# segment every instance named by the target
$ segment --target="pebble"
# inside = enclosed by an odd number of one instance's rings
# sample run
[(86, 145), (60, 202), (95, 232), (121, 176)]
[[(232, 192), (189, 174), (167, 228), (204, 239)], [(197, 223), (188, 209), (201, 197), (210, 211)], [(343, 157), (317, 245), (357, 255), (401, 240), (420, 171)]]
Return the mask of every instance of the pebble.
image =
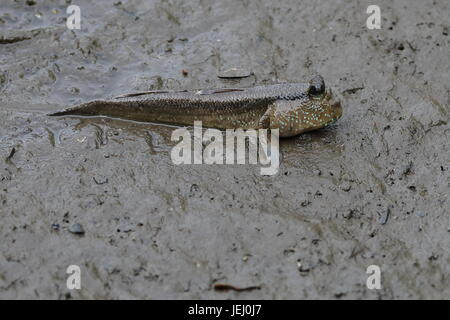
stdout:
[(95, 177), (94, 175), (93, 179), (96, 184), (99, 185), (107, 184), (108, 182), (108, 178), (103, 176), (99, 176)]
[(342, 217), (343, 215), (343, 218), (347, 219), (351, 219), (353, 216), (354, 211), (351, 209), (349, 210), (344, 213), (343, 213)]
[(419, 211), (415, 213), (418, 217), (422, 217), (421, 218), (426, 216), (427, 214), (425, 212)]
[(340, 189), (345, 192), (346, 192), (350, 191), (352, 186), (351, 185), (348, 181), (344, 181), (340, 186)]
[(219, 73), (218, 77), (221, 78), (229, 79), (244, 78), (249, 77), (252, 73), (251, 71), (246, 69), (240, 68), (230, 68)]
[(386, 224), (389, 218), (391, 211), (391, 206), (388, 206), (381, 214), (380, 212), (379, 223), (382, 225)]
[(79, 223), (76, 223), (72, 225), (69, 228), (69, 232), (80, 235), (84, 234), (85, 232), (83, 228)]

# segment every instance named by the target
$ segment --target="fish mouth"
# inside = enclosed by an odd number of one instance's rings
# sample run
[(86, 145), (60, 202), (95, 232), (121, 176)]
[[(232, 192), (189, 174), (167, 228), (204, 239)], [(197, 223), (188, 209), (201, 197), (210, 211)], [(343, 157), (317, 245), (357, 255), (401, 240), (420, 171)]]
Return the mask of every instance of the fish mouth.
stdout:
[(333, 94), (331, 89), (328, 89), (325, 94), (324, 100), (330, 107), (330, 111), (332, 112), (333, 116), (329, 123), (335, 122), (336, 121), (342, 117), (343, 111), (342, 106), (340, 100), (336, 99)]
[(339, 100), (335, 100), (331, 105), (332, 109), (334, 110), (335, 116), (335, 121), (341, 118), (343, 113), (343, 108), (342, 110), (341, 102)]

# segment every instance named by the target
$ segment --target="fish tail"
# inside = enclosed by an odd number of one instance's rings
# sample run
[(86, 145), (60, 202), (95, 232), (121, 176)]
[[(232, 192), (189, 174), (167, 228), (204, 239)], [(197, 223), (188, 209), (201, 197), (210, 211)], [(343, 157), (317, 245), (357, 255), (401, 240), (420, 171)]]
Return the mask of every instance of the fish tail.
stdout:
[(107, 105), (114, 104), (114, 102), (96, 101), (92, 101), (90, 102), (84, 103), (76, 106), (65, 109), (64, 110), (48, 114), (48, 116), (64, 116), (68, 115), (89, 116), (95, 116), (104, 115), (106, 103)]

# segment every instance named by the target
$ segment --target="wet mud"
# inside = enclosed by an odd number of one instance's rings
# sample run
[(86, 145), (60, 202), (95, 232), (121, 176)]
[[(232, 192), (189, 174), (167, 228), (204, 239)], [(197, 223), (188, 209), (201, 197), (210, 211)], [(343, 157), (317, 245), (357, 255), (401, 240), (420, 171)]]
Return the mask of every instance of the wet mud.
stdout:
[[(366, 29), (368, 2), (326, 1), (233, 1), (102, 1), (102, 6), (90, 1), (76, 1), (81, 9), (81, 31), (66, 28), (66, 9), (70, 1), (43, 1), (3, 1), (0, 10), (0, 298), (59, 299), (223, 299), (363, 299), (450, 298), (449, 272), (450, 222), (450, 140), (449, 3), (445, 1), (381, 1), (382, 30)], [(170, 159), (172, 127), (108, 119), (50, 118), (47, 114), (84, 101), (143, 90), (239, 87), (309, 79), (312, 74), (321, 74), (334, 92), (340, 95), (345, 114), (338, 122), (327, 128), (280, 141), (281, 163), (277, 176), (261, 176), (258, 165), (174, 165)], [(378, 264), (382, 273), (382, 290), (368, 290), (366, 268)], [(68, 290), (66, 269), (70, 264), (81, 267), (81, 290)]]

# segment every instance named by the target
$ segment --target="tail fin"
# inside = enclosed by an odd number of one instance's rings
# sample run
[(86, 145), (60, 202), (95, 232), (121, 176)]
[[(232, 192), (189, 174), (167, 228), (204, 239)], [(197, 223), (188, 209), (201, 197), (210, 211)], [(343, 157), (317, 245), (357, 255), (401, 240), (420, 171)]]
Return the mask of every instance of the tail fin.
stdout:
[(133, 104), (133, 102), (116, 100), (95, 100), (93, 101), (87, 102), (64, 110), (49, 114), (49, 116), (88, 116), (92, 117), (99, 116), (105, 116), (109, 117), (140, 121), (144, 121), (148, 119), (153, 119), (145, 112), (140, 104)]
[(48, 114), (48, 116), (63, 116), (70, 115), (89, 116), (93, 116), (102, 115), (102, 110), (101, 106), (105, 104), (104, 102), (98, 101), (93, 101), (85, 103), (72, 107), (68, 108), (64, 110), (53, 113)]
[(51, 116), (58, 116), (73, 115), (77, 115), (77, 110), (78, 108), (74, 107), (76, 108), (70, 108), (60, 111), (48, 114), (46, 115)]

